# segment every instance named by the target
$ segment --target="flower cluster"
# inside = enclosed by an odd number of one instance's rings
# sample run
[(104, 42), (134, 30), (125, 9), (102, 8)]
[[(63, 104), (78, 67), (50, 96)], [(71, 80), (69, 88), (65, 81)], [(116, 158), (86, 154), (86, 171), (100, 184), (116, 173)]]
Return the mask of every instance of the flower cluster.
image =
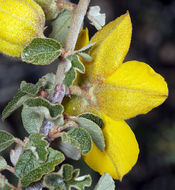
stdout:
[[(128, 125), (124, 120), (125, 120), (140, 114), (144, 114), (163, 103), (168, 95), (168, 89), (165, 80), (148, 65), (142, 62), (134, 61), (123, 62), (130, 45), (132, 30), (132, 26), (129, 14), (128, 12), (108, 24), (94, 35), (89, 43), (96, 43), (89, 52), (93, 60), (89, 63), (85, 63), (86, 71), (85, 75), (78, 76), (78, 80), (74, 83), (87, 92), (89, 96), (72, 96), (70, 100), (65, 103), (65, 110), (68, 114), (75, 115), (85, 112), (91, 112), (96, 114), (102, 118), (104, 122), (103, 134), (104, 134), (106, 145), (105, 151), (101, 152), (94, 143), (90, 153), (84, 157), (85, 162), (93, 169), (101, 174), (105, 172), (109, 173), (113, 178), (121, 180), (124, 175), (130, 171), (137, 161), (139, 152), (139, 147), (134, 134)], [(80, 34), (77, 46), (79, 48), (88, 44), (88, 30), (83, 30)]]

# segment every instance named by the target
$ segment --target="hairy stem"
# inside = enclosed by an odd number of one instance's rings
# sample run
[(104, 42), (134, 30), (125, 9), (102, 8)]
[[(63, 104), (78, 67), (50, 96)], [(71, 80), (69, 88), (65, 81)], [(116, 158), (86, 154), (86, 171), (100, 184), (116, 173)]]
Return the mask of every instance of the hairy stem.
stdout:
[(74, 11), (74, 12), (70, 28), (68, 36), (66, 42), (66, 50), (68, 50), (73, 51), (75, 47), (78, 36), (80, 30), (85, 16), (90, 2), (90, 0), (80, 0), (78, 4), (78, 5)]
[(75, 9), (76, 8), (76, 4), (69, 2), (68, 2), (64, 0), (57, 0), (57, 6), (59, 11), (61, 11), (63, 9), (71, 10), (71, 11)]

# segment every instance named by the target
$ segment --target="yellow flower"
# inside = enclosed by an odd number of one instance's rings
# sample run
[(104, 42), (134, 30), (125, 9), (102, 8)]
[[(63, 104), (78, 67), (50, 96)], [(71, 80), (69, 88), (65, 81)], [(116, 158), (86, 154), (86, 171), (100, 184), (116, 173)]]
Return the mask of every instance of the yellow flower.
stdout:
[(162, 76), (158, 74), (148, 65), (142, 62), (134, 61), (130, 61), (123, 63), (123, 61), (128, 51), (130, 45), (132, 29), (132, 26), (129, 14), (128, 12), (110, 23), (92, 37), (90, 43), (96, 42), (90, 52), (92, 59), (92, 63), (86, 63), (86, 72), (85, 76), (81, 76), (79, 83), (81, 88), (87, 92), (88, 96), (73, 96), (69, 102), (65, 106), (66, 112), (72, 115), (76, 115), (83, 112), (89, 111), (95, 113), (101, 117), (105, 124), (103, 131), (106, 143), (106, 148), (102, 153), (94, 144), (91, 152), (83, 158), (90, 167), (101, 174), (107, 172), (112, 175), (113, 178), (121, 180), (124, 175), (134, 166), (137, 160), (139, 151), (138, 145), (134, 135), (131, 129), (123, 120), (128, 119), (137, 115), (146, 113), (164, 102), (168, 95), (168, 90), (167, 85)]
[(0, 51), (4, 53), (5, 54), (16, 57), (20, 57), (22, 51), (25, 46), (29, 43), (30, 43), (33, 38), (38, 37), (43, 37), (43, 33), (45, 21), (45, 16), (43, 11), (39, 5), (32, 0), (21, 0), (23, 1), (15, 0), (0, 0)]

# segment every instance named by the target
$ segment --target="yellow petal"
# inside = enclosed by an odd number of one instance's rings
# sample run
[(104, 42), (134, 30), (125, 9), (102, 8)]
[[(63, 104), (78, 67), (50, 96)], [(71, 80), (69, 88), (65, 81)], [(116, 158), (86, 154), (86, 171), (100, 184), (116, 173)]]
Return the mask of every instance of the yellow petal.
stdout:
[(87, 154), (84, 158), (85, 162), (94, 170), (98, 172), (102, 175), (105, 172), (109, 173), (114, 179), (119, 179), (121, 180), (123, 176), (131, 170), (131, 169), (135, 164), (138, 158), (139, 150), (138, 144), (134, 134), (126, 122), (122, 121), (116, 121), (111, 119), (107, 116), (103, 114), (103, 120), (105, 125), (103, 129), (103, 133), (105, 138), (106, 146), (105, 150), (102, 152), (97, 148), (95, 144), (93, 144), (93, 147), (90, 153)]
[(88, 45), (89, 41), (89, 33), (87, 28), (86, 28), (80, 32), (78, 38), (75, 49), (76, 50), (80, 49), (87, 45)]
[(88, 68), (89, 76), (90, 80), (92, 81), (96, 78), (105, 78), (113, 73), (122, 63), (128, 51), (130, 45), (132, 29), (132, 26), (130, 18), (128, 11), (126, 14), (121, 16), (115, 20), (106, 25), (103, 29), (97, 32), (92, 38), (90, 42), (91, 43), (96, 42), (96, 43), (92, 48), (90, 52), (90, 54), (92, 57), (92, 63), (88, 64), (90, 68)]
[(25, 0), (21, 1), (17, 0), (4, 0), (6, 1), (1, 0), (0, 3), (0, 51), (11, 56), (20, 57), (22, 50), (33, 38), (38, 37), (44, 37), (43, 33), (45, 21), (45, 16), (43, 11), (39, 5), (32, 0)]
[(139, 114), (144, 114), (163, 103), (168, 95), (168, 90), (167, 85), (163, 77), (154, 71), (151, 67), (144, 63), (136, 61), (128, 61), (130, 62), (123, 63), (117, 71), (112, 75), (106, 79), (105, 83), (97, 87), (94, 91), (96, 94), (97, 105), (99, 106), (98, 109), (101, 110), (109, 116), (114, 119), (127, 119), (135, 116)]

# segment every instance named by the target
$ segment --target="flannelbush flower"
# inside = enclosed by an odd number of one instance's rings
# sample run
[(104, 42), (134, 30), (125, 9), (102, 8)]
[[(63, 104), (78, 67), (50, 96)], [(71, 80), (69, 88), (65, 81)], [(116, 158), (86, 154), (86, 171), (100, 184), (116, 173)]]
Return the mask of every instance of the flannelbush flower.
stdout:
[[(105, 137), (106, 145), (106, 149), (102, 152), (94, 145), (90, 153), (84, 157), (85, 162), (93, 169), (101, 174), (104, 172), (108, 172), (113, 178), (121, 180), (124, 175), (134, 166), (138, 158), (139, 150), (137, 141), (132, 131), (124, 120), (140, 114), (144, 114), (163, 103), (168, 95), (168, 90), (167, 85), (163, 77), (154, 71), (150, 66), (145, 63), (136, 61), (130, 61), (123, 63), (125, 57), (128, 51), (130, 45), (132, 30), (132, 26), (129, 14), (128, 12), (108, 24), (101, 30), (96, 33), (91, 39), (90, 43), (96, 42), (90, 52), (92, 59), (92, 63), (85, 63), (86, 69), (86, 74), (78, 77), (78, 81), (74, 84), (79, 84), (80, 88), (87, 92), (88, 96), (74, 96), (65, 105), (65, 111), (72, 115), (77, 115), (83, 112), (92, 112), (100, 116), (103, 120), (105, 124), (103, 131)], [(80, 37), (82, 41), (81, 36), (86, 36), (89, 34), (84, 30)], [(88, 40), (84, 40), (85, 46)]]
[(43, 11), (39, 5), (32, 0), (25, 0), (21, 1), (17, 0), (0, 0), (0, 50), (1, 52), (10, 56), (16, 57), (20, 57), (22, 51), (24, 47), (30, 43), (33, 38), (40, 37), (44, 37), (43, 33), (45, 22), (45, 16)]

